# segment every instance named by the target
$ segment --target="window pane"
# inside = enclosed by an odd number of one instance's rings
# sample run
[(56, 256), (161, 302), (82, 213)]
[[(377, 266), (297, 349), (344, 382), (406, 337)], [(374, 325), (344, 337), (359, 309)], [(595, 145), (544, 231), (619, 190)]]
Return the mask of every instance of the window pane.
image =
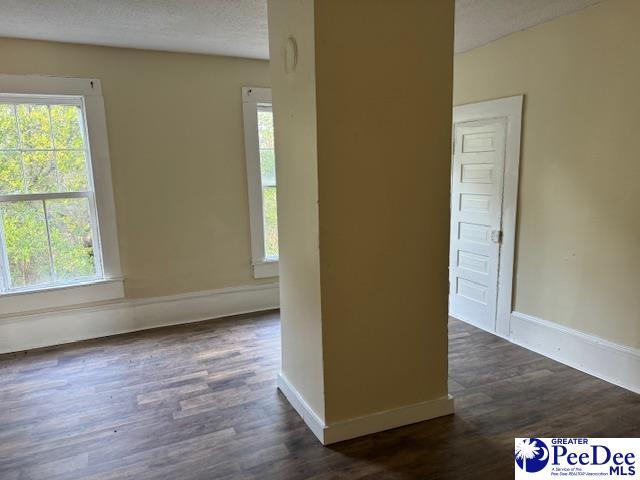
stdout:
[(19, 147), (19, 141), (18, 130), (15, 115), (15, 109), (14, 105), (8, 104), (0, 104), (0, 149), (14, 149)]
[(22, 104), (17, 106), (17, 111), (22, 144), (22, 148), (29, 149), (48, 149), (52, 148), (51, 139), (51, 128), (49, 114), (49, 109), (47, 105)]
[[(84, 118), (81, 107), (76, 105), (6, 104), (0, 103), (0, 195), (72, 192), (89, 192), (91, 187), (87, 160)], [(9, 288), (40, 287), (96, 278), (100, 264), (94, 260), (93, 229), (95, 222), (91, 217), (91, 201), (88, 197), (64, 199), (52, 196), (44, 201), (38, 200), (0, 203), (0, 215), (9, 282)]]
[(51, 105), (51, 119), (53, 131), (55, 147), (57, 149), (67, 148), (74, 149), (83, 149), (84, 145), (82, 135), (82, 123), (81, 111), (79, 107), (70, 105)]
[(65, 150), (56, 152), (56, 162), (60, 191), (88, 191), (87, 168), (84, 151)]
[(264, 186), (272, 186), (276, 183), (275, 160), (274, 149), (260, 149), (260, 161), (262, 184)]
[(46, 201), (49, 230), (53, 259), (54, 270), (57, 282), (63, 282), (75, 279), (92, 278), (96, 276), (89, 206), (87, 198), (74, 198), (72, 199), (59, 199)]
[(279, 254), (278, 249), (277, 211), (276, 191), (276, 187), (267, 187), (263, 189), (263, 208), (264, 226), (265, 248), (265, 254), (267, 258), (278, 258)]
[(26, 185), (26, 191), (29, 193), (41, 193), (54, 192), (58, 191), (57, 182), (55, 167), (53, 160), (54, 153), (50, 151), (24, 151), (23, 156), (24, 173)]
[[(82, 111), (80, 107), (71, 105), (0, 104), (0, 147), (9, 146), (19, 152), (0, 151), (0, 194), (21, 193), (44, 193), (82, 191), (89, 191), (89, 185)], [(17, 113), (18, 123), (14, 114)], [(52, 134), (55, 140), (52, 144)], [(15, 155), (21, 151), (22, 155)]]
[(41, 201), (26, 201), (20, 202), (3, 203), (0, 208), (2, 214), (3, 230), (8, 260), (10, 286), (14, 288), (46, 284), (51, 282), (50, 260), (43, 205)]
[(20, 193), (23, 189), (23, 173), (22, 169), (21, 156), (20, 152), (4, 151), (0, 151), (0, 194), (7, 194)]
[(258, 125), (259, 145), (260, 149), (274, 149), (274, 138), (273, 115), (270, 110), (258, 110)]

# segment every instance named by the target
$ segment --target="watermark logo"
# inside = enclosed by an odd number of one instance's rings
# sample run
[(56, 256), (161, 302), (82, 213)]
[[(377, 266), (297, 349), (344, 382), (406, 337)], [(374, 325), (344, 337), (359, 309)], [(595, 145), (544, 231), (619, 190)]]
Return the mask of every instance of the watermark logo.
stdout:
[(549, 461), (549, 450), (547, 446), (542, 440), (535, 438), (524, 438), (516, 441), (515, 448), (515, 459), (516, 463), (520, 469), (526, 472), (533, 473), (538, 472), (544, 468)]
[(569, 477), (573, 480), (598, 478), (610, 480), (616, 479), (623, 480), (640, 479), (640, 438), (529, 438), (515, 438), (515, 480), (554, 480), (564, 477)]

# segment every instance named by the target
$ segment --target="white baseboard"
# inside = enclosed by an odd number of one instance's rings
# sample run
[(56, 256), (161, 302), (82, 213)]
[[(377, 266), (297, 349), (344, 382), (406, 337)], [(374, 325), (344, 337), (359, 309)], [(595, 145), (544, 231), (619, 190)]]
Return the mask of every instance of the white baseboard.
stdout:
[(528, 315), (517, 312), (512, 312), (509, 340), (516, 344), (611, 383), (640, 394), (640, 350), (624, 346), (572, 329)]
[(279, 290), (277, 284), (255, 285), (144, 299), (124, 300), (97, 305), (68, 308), (48, 312), (11, 316), (6, 316), (0, 319), (0, 353), (5, 353), (25, 350), (159, 327), (200, 321), (234, 315), (278, 308), (279, 304)]
[(471, 318), (466, 317), (457, 313), (449, 313), (449, 316), (456, 319), (492, 334), (509, 341), (510, 338), (501, 334), (496, 331), (491, 329), (480, 323)]
[(448, 395), (439, 398), (376, 413), (327, 425), (325, 429), (325, 444), (330, 444), (362, 436), (379, 432), (449, 415), (454, 413), (454, 402), (452, 396)]
[(307, 403), (302, 396), (297, 390), (289, 381), (281, 371), (277, 378), (277, 387), (287, 399), (291, 405), (296, 411), (307, 425), (314, 435), (319, 439), (322, 444), (326, 444), (324, 434), (326, 427), (324, 421)]
[(322, 419), (312, 410), (301, 395), (281, 372), (278, 377), (278, 387), (322, 444), (327, 445), (354, 438), (416, 423), (451, 414), (454, 412), (454, 402), (452, 396), (446, 396), (439, 398), (372, 414), (326, 425)]

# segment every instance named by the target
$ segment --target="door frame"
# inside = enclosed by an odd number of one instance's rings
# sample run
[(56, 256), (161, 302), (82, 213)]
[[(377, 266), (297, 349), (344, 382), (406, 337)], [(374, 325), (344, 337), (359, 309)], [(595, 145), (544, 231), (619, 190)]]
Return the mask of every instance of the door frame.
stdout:
[[(511, 317), (514, 273), (518, 187), (521, 141), (522, 117), (524, 94), (510, 97), (456, 106), (453, 109), (452, 137), (455, 142), (455, 125), (460, 123), (498, 118), (506, 118), (505, 154), (501, 228), (502, 236), (499, 255), (496, 316), (493, 333), (506, 338), (510, 337), (510, 321)], [(454, 151), (455, 145), (452, 145), (452, 165)], [(466, 321), (470, 319), (460, 319)]]

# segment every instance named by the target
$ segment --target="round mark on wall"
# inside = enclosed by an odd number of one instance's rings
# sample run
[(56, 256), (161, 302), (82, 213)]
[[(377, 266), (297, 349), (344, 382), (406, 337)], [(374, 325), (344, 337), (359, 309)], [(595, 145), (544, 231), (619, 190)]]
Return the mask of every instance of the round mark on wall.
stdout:
[(284, 47), (284, 67), (286, 73), (290, 73), (294, 72), (297, 66), (298, 58), (298, 51), (297, 42), (293, 36), (289, 36), (285, 42)]

